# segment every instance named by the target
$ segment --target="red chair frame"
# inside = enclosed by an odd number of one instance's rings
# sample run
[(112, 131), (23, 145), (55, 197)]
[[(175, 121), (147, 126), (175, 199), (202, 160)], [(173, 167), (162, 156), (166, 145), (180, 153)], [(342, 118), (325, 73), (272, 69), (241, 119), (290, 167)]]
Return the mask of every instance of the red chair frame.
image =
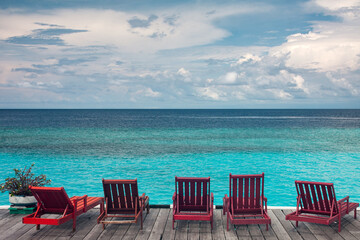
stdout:
[(181, 177), (175, 177), (175, 192), (173, 196), (173, 230), (174, 228), (174, 224), (176, 220), (189, 220), (206, 221), (210, 221), (212, 230), (213, 226), (213, 202), (214, 198), (213, 193), (210, 193), (210, 178)]
[[(297, 197), (297, 202), (296, 211), (287, 215), (286, 216), (286, 220), (291, 220), (296, 221), (296, 226), (298, 226), (298, 221), (328, 225), (338, 220), (338, 232), (342, 231), (341, 230), (341, 218), (345, 215), (354, 209), (354, 218), (356, 218), (356, 209), (359, 205), (359, 203), (353, 203), (349, 202), (349, 195), (337, 202), (333, 183), (327, 183), (303, 181), (295, 181), (298, 196)], [(316, 216), (318, 215), (324, 215), (322, 216)]]
[[(88, 197), (87, 195), (81, 196), (83, 197), (76, 196), (69, 198), (63, 187), (39, 187), (29, 186), (29, 188), (36, 199), (38, 203), (36, 212), (29, 215), (23, 217), (22, 222), (25, 224), (36, 224), (36, 229), (39, 230), (41, 225), (60, 225), (72, 219), (73, 221), (73, 231), (77, 230), (76, 229), (76, 217), (86, 212), (90, 209), (100, 204), (100, 211), (101, 213), (104, 200), (102, 197)], [(51, 218), (42, 218), (40, 217), (45, 214), (61, 214), (61, 217), (53, 219)]]
[[(105, 201), (106, 204), (104, 210), (98, 218), (98, 224), (102, 223), (104, 229), (106, 224), (117, 224), (136, 223), (140, 216), (141, 222), (141, 230), (143, 227), (143, 212), (146, 208), (149, 214), (149, 197), (144, 193), (139, 198), (138, 191), (137, 179), (131, 180), (108, 180), (102, 179), (104, 191)], [(107, 220), (107, 218), (113, 218), (111, 217), (122, 218), (127, 218), (127, 220)]]
[(267, 198), (264, 197), (264, 173), (256, 175), (232, 175), (230, 172), (229, 179), (229, 198), (226, 194), (223, 200), (223, 215), (227, 214), (227, 230), (229, 230), (229, 222), (234, 225), (257, 224), (266, 224), (266, 228), (268, 231), (268, 225), (271, 224), (271, 220), (267, 213)]

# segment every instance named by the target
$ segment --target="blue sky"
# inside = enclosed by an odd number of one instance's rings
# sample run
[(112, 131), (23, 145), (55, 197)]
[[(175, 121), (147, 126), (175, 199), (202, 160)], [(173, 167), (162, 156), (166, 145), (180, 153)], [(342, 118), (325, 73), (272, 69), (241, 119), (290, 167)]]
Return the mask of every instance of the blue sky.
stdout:
[(339, 1), (333, 0), (289, 1), (122, 1), (14, 1), (6, 0), (0, 2), (0, 108), (360, 108), (360, 0)]

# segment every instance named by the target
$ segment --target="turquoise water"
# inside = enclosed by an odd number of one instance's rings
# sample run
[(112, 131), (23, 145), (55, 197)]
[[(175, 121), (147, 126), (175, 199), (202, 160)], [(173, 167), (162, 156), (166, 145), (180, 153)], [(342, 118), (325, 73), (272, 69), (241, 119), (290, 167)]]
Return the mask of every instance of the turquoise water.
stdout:
[[(265, 173), (265, 195), (268, 199), (268, 206), (296, 206), (295, 180), (334, 182), (338, 200), (349, 194), (352, 201), (360, 201), (360, 143), (359, 113), (329, 115), (314, 116), (307, 112), (295, 112), (289, 117), (289, 112), (276, 113), (274, 117), (266, 111), (259, 118), (259, 113), (230, 112), (218, 116), (219, 112), (207, 112), (205, 117), (182, 112), (179, 118), (179, 112), (170, 112), (131, 113), (121, 114), (115, 119), (105, 118), (103, 113), (92, 112), (83, 112), (79, 115), (74, 116), (75, 112), (65, 113), (66, 117), (56, 118), (56, 114), (63, 116), (64, 112), (11, 112), (0, 112), (0, 158), (2, 165), (0, 172), (0, 180), (13, 174), (12, 169), (35, 163), (34, 169), (37, 174), (44, 173), (52, 180), (52, 186), (64, 186), (69, 195), (77, 195), (102, 196), (101, 178), (138, 178), (140, 192), (146, 192), (150, 197), (152, 204), (171, 204), (171, 199), (174, 189), (174, 176), (188, 176), (211, 177), (211, 188), (214, 193), (216, 204), (221, 204), (223, 195), (228, 192), (229, 174), (246, 174)], [(5, 193), (0, 195), (0, 205), (8, 204), (8, 197)], [(152, 116), (153, 123), (149, 124), (149, 115)]]

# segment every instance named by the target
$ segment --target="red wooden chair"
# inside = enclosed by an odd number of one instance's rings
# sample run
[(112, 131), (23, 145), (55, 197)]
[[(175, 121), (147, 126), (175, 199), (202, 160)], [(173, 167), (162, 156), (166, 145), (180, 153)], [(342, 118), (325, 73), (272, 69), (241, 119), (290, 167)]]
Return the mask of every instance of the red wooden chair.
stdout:
[(359, 203), (353, 203), (349, 202), (349, 196), (346, 197), (338, 201), (336, 199), (333, 183), (326, 183), (302, 181), (295, 181), (296, 188), (298, 193), (296, 211), (287, 215), (286, 216), (286, 220), (291, 220), (296, 221), (296, 226), (298, 226), (298, 221), (328, 225), (333, 222), (338, 221), (338, 231), (341, 232), (341, 217), (353, 210), (354, 210), (354, 218), (356, 218), (356, 209), (359, 205)]
[[(148, 214), (149, 212), (149, 197), (144, 193), (139, 198), (138, 192), (137, 179), (131, 180), (108, 180), (102, 179), (103, 185), (106, 205), (104, 210), (98, 218), (98, 223), (103, 223), (103, 229), (105, 228), (105, 224), (109, 224), (136, 223), (140, 215), (141, 222), (141, 230), (143, 226), (143, 219), (142, 214), (146, 207)], [(113, 218), (111, 217), (122, 218), (127, 218), (124, 220), (109, 220), (106, 218)]]
[[(81, 197), (76, 196), (69, 198), (63, 187), (37, 187), (29, 186), (32, 193), (36, 199), (38, 203), (36, 212), (29, 215), (23, 218), (22, 220), (24, 224), (36, 224), (36, 229), (39, 230), (41, 225), (59, 225), (64, 223), (72, 219), (73, 221), (73, 231), (77, 230), (76, 229), (76, 217), (86, 212), (90, 209), (100, 204), (102, 209), (103, 203), (103, 197), (89, 197), (85, 195)], [(40, 217), (45, 214), (61, 214), (60, 218), (42, 218)]]
[(266, 224), (266, 228), (268, 231), (268, 224), (271, 224), (271, 220), (267, 213), (267, 198), (264, 197), (264, 173), (256, 175), (230, 175), (229, 190), (229, 198), (226, 194), (223, 200), (223, 214), (227, 213), (227, 230), (229, 230), (229, 221), (232, 224)]
[(175, 177), (175, 192), (173, 196), (173, 230), (174, 226), (175, 220), (191, 220), (206, 221), (210, 221), (211, 224), (211, 228), (213, 228), (213, 193), (210, 193), (210, 178), (197, 178)]

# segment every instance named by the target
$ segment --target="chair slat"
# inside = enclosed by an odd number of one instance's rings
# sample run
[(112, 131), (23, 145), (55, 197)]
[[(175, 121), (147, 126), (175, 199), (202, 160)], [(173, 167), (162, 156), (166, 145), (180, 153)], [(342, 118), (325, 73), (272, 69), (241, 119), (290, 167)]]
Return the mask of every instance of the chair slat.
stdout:
[(248, 208), (249, 198), (249, 178), (245, 178), (244, 194), (244, 208)]
[(313, 210), (312, 198), (311, 197), (309, 188), (308, 184), (304, 184), (305, 192), (308, 205), (310, 210)]
[(236, 195), (236, 200), (238, 201), (238, 205), (239, 207), (237, 208), (242, 209), (244, 207), (243, 200), (244, 199), (243, 196), (244, 192), (243, 191), (243, 178), (235, 178), (239, 180), (239, 192), (237, 197)]
[(255, 188), (254, 190), (255, 186), (255, 178), (250, 178), (250, 196), (249, 198), (250, 202), (249, 206), (250, 204), (250, 208), (254, 208), (255, 194), (254, 196)]
[(261, 178), (256, 178), (256, 203), (255, 207), (258, 208), (260, 207), (260, 190), (261, 182)]
[(196, 205), (195, 200), (195, 182), (191, 182), (190, 185), (190, 192), (191, 196), (190, 197), (191, 205)]
[(125, 191), (126, 197), (126, 204), (127, 208), (133, 208), (131, 201), (130, 185), (128, 184), (124, 184)]
[(320, 210), (323, 211), (325, 211), (324, 204), (321, 194), (320, 185), (316, 185), (316, 190), (318, 198)]
[(233, 180), (232, 178), (233, 184), (233, 192), (232, 194), (233, 198), (232, 203), (233, 201), (232, 205), (233, 203), (233, 208), (235, 209), (239, 208), (237, 207), (238, 205), (238, 201), (237, 203), (238, 198), (237, 189), (237, 180), (239, 179), (235, 178)]
[(325, 207), (326, 211), (330, 211), (330, 206), (327, 193), (326, 190), (326, 186), (322, 185), (321, 186), (322, 191), (323, 195), (323, 199), (325, 204)]
[(110, 184), (111, 192), (112, 192), (113, 208), (119, 208), (118, 193), (118, 189), (117, 191), (118, 184)]
[(185, 193), (185, 205), (189, 205), (189, 201), (190, 203), (189, 198), (189, 181), (184, 181)]
[(110, 187), (110, 185), (108, 184), (103, 184), (104, 191), (104, 195), (108, 202), (107, 201), (108, 206), (112, 208), (113, 205), (111, 192)]
[(314, 184), (310, 184), (311, 193), (314, 205), (312, 206), (316, 209), (314, 210), (319, 210), (319, 205), (318, 207), (319, 201), (317, 199), (315, 189)]
[(196, 182), (196, 205), (199, 205), (197, 206), (201, 205), (201, 188), (202, 182)]
[(179, 201), (179, 205), (182, 206), (184, 205), (184, 201), (183, 197), (184, 199), (183, 185), (183, 181), (178, 181), (177, 186), (178, 184), (178, 191)]
[(300, 196), (302, 201), (303, 207), (304, 209), (308, 209), (308, 204), (306, 199), (304, 190), (303, 185), (304, 184), (298, 184), (299, 189), (300, 193)]
[(137, 197), (137, 205), (139, 208), (139, 199), (137, 184), (131, 184), (132, 198), (133, 203), (133, 207), (135, 207), (135, 200)]
[(118, 188), (120, 201), (120, 208), (126, 208), (125, 198), (124, 187), (123, 185), (125, 184), (118, 184)]
[[(335, 199), (333, 187), (331, 186), (327, 186), (328, 193), (330, 202), (330, 206), (333, 202), (334, 197)], [(335, 207), (334, 209), (336, 213), (337, 211), (337, 205), (335, 202)]]
[(208, 186), (207, 182), (204, 181), (203, 184), (203, 193), (202, 197), (203, 201), (202, 200), (202, 205), (205, 206), (207, 205), (207, 194), (208, 196), (207, 191)]

